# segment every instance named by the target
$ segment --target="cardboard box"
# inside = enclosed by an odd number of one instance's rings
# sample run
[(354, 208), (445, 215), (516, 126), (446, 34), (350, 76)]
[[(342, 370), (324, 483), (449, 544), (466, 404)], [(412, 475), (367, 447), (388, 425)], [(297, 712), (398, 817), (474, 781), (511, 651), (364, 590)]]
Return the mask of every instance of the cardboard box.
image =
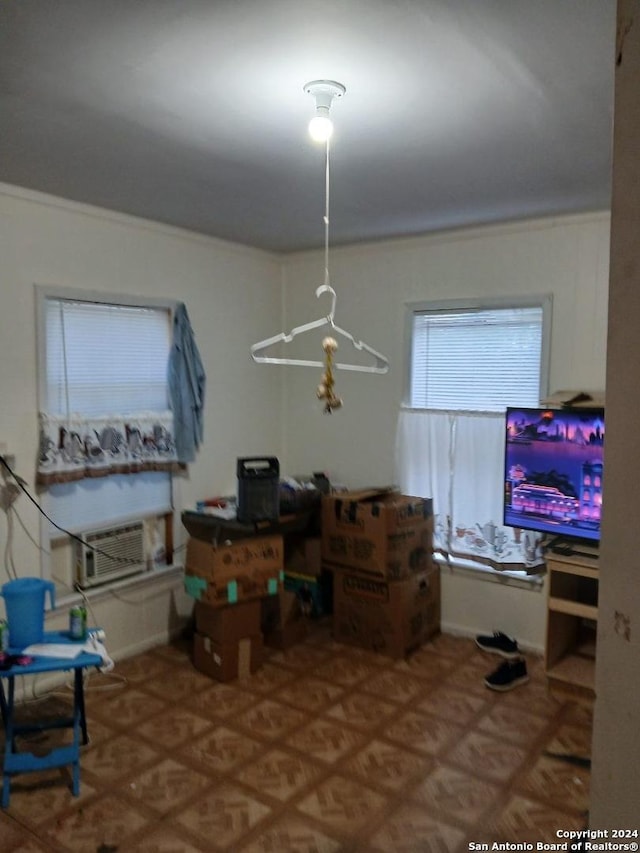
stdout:
[(335, 640), (367, 649), (395, 658), (402, 658), (440, 630), (440, 579), (439, 568), (433, 568), (426, 571), (416, 573), (404, 580), (387, 582), (344, 570), (334, 570), (334, 600), (333, 631)]
[(289, 649), (298, 644), (304, 641), (308, 634), (309, 628), (308, 621), (303, 618), (295, 622), (276, 628), (274, 628), (264, 635), (264, 642), (265, 646), (283, 651)]
[(236, 642), (242, 638), (258, 634), (261, 630), (261, 599), (255, 599), (222, 607), (214, 607), (202, 601), (196, 601), (194, 610), (196, 629), (200, 634), (207, 636), (216, 643), (225, 644)]
[(190, 537), (187, 544), (186, 566), (192, 574), (214, 581), (234, 578), (241, 574), (249, 573), (257, 569), (278, 571), (283, 569), (283, 542), (281, 534), (268, 536), (244, 538), (218, 545), (195, 538)]
[(256, 570), (250, 574), (243, 575), (224, 581), (208, 581), (198, 575), (191, 574), (189, 569), (185, 569), (184, 586), (187, 593), (195, 599), (214, 607), (222, 607), (268, 596), (276, 595), (282, 584), (282, 572), (275, 572), (271, 570)]
[(196, 669), (220, 681), (224, 682), (247, 677), (262, 666), (264, 652), (262, 635), (258, 634), (241, 639), (233, 643), (218, 644), (206, 636), (196, 633), (194, 637), (193, 660)]
[(277, 596), (262, 599), (262, 617), (261, 626), (264, 636), (265, 645), (276, 649), (286, 649), (300, 642), (308, 635), (308, 622), (302, 611), (299, 600), (295, 593), (281, 588)]
[(321, 546), (321, 537), (311, 537), (293, 534), (285, 538), (285, 552), (284, 567), (285, 573), (293, 573), (319, 576), (322, 569)]
[(330, 563), (364, 572), (383, 579), (394, 580), (408, 577), (413, 573), (433, 567), (432, 554), (433, 524), (432, 500), (404, 495), (388, 490), (322, 496), (322, 559)]
[(219, 607), (276, 594), (282, 582), (283, 546), (281, 535), (241, 539), (218, 546), (195, 538), (188, 539), (184, 582), (187, 593), (197, 600), (214, 607)]

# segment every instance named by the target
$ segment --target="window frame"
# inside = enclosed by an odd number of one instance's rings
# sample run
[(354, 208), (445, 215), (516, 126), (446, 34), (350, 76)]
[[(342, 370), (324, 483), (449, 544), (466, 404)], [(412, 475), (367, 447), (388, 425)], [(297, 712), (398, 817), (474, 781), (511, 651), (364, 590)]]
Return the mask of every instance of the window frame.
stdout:
[[(52, 299), (156, 309), (168, 312), (168, 321), (171, 329), (173, 325), (173, 318), (177, 304), (177, 300), (150, 297), (114, 292), (63, 286), (35, 284), (36, 334), (37, 407), (40, 412), (47, 395), (46, 352), (46, 301)], [(57, 537), (51, 534), (51, 525), (47, 518), (40, 512), (39, 521), (40, 565), (42, 578), (51, 579), (51, 544)], [(48, 515), (53, 516), (52, 499), (49, 490), (45, 488), (40, 495), (42, 510)], [(174, 503), (174, 476), (169, 472), (169, 497), (172, 508)]]
[[(405, 303), (404, 336), (404, 362), (402, 408), (411, 409), (411, 390), (414, 316), (418, 313), (455, 312), (527, 308), (542, 308), (542, 330), (539, 387), (539, 400), (537, 404), (549, 394), (549, 386), (551, 331), (553, 296), (549, 293), (526, 296), (475, 298), (461, 298), (446, 300), (431, 300)], [(415, 411), (427, 411), (421, 407)], [(459, 413), (465, 409), (453, 409)]]

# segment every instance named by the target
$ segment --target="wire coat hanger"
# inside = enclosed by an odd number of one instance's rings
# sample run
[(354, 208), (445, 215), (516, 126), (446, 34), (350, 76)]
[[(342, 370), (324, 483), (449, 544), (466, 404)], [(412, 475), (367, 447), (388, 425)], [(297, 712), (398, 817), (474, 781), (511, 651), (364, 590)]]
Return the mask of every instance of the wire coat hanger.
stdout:
[(329, 283), (329, 140), (326, 145), (325, 195), (326, 200), (324, 220), (325, 232), (325, 260), (324, 283), (315, 290), (317, 299), (325, 293), (330, 293), (332, 298), (330, 312), (326, 316), (294, 328), (288, 333), (281, 333), (252, 345), (250, 349), (251, 356), (255, 362), (263, 364), (277, 364), (293, 366), (324, 367), (324, 361), (261, 355), (263, 351), (278, 343), (290, 343), (297, 335), (327, 325), (335, 332), (349, 340), (356, 350), (365, 352), (373, 357), (374, 363), (370, 365), (361, 365), (342, 362), (337, 362), (333, 365), (336, 369), (379, 374), (388, 373), (389, 363), (385, 356), (375, 350), (361, 340), (357, 339), (349, 332), (337, 326), (334, 321), (336, 302), (336, 293)]
[(253, 360), (258, 363), (316, 367), (324, 367), (324, 361), (259, 355), (264, 350), (278, 343), (290, 343), (296, 336), (308, 331), (328, 325), (333, 331), (349, 340), (356, 350), (366, 352), (374, 358), (374, 365), (362, 365), (338, 362), (333, 365), (337, 369), (382, 374), (386, 373), (389, 368), (389, 362), (385, 357), (362, 341), (355, 338), (347, 331), (337, 326), (334, 321), (336, 294), (333, 288), (328, 284), (324, 284), (316, 289), (316, 297), (320, 297), (326, 292), (331, 294), (332, 300), (330, 313), (319, 319), (294, 328), (288, 333), (281, 333), (253, 345), (250, 350)]

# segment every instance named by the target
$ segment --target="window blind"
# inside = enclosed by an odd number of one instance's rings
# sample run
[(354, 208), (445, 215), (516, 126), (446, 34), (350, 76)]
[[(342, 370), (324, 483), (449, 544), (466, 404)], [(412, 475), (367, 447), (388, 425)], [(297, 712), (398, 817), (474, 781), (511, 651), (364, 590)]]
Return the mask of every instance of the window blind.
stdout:
[(124, 414), (142, 410), (159, 411), (168, 409), (167, 362), (170, 345), (169, 310), (162, 309), (57, 299), (46, 299), (46, 400), (42, 407), (52, 414), (65, 415), (75, 411), (90, 416), (113, 412)]
[[(171, 316), (169, 308), (127, 305), (98, 301), (86, 301), (43, 295), (44, 340), (39, 340), (43, 377), (40, 407), (51, 414), (66, 417), (75, 413), (91, 417), (117, 413), (123, 415), (144, 411), (154, 412), (168, 410), (167, 364), (171, 345)], [(145, 471), (123, 475), (114, 475), (53, 484), (46, 490), (47, 511), (59, 526), (74, 533), (110, 525), (130, 518), (150, 516), (170, 511), (172, 503), (171, 476), (168, 471)], [(59, 535), (53, 525), (48, 525), (50, 537)]]
[(412, 331), (410, 407), (417, 408), (478, 411), (502, 411), (508, 405), (537, 405), (539, 401), (542, 351), (543, 307), (519, 307), (514, 308), (418, 311), (414, 313)]

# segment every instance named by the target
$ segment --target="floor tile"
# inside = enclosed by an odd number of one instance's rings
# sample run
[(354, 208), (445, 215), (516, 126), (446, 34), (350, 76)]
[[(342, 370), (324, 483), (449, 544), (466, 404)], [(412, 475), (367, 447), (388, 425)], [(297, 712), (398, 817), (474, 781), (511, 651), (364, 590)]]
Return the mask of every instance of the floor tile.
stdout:
[(103, 783), (107, 782), (112, 783), (116, 780), (147, 764), (157, 760), (159, 753), (146, 744), (143, 740), (129, 735), (119, 735), (114, 738), (100, 742), (83, 753), (81, 764), (82, 772), (88, 771)]
[(342, 843), (326, 834), (296, 815), (286, 815), (278, 820), (268, 829), (254, 840), (241, 848), (237, 853), (339, 853), (343, 848)]
[(527, 755), (526, 750), (515, 746), (502, 740), (486, 736), (478, 732), (472, 731), (464, 736), (461, 740), (446, 756), (447, 760), (476, 775), (482, 776), (496, 782), (507, 782), (523, 764)]
[(342, 769), (358, 776), (369, 785), (394, 791), (398, 791), (406, 787), (415, 780), (424, 777), (431, 763), (428, 757), (419, 754), (414, 751), (383, 740), (374, 739), (342, 765)]
[(69, 767), (21, 774), (14, 777), (11, 786), (10, 810), (12, 815), (34, 825), (42, 824), (70, 808), (91, 798), (98, 790), (81, 778), (81, 783), (79, 797), (74, 797), (71, 787), (71, 773)]
[(426, 814), (421, 806), (409, 803), (400, 808), (386, 819), (382, 828), (373, 834), (367, 847), (372, 853), (419, 853), (454, 853), (465, 837), (464, 831)]
[(262, 754), (254, 761), (249, 762), (246, 766), (234, 774), (235, 779), (258, 792), (264, 792), (270, 797), (274, 797), (283, 802), (289, 799), (296, 793), (309, 786), (325, 773), (325, 768), (303, 756), (275, 749)]
[(400, 714), (397, 718), (382, 730), (385, 737), (406, 747), (434, 756), (442, 751), (451, 744), (460, 740), (465, 733), (465, 729), (451, 723), (447, 720), (428, 715), (415, 710), (410, 710)]
[(557, 832), (559, 828), (566, 830), (577, 830), (587, 828), (586, 817), (572, 814), (563, 809), (554, 809), (535, 800), (517, 795), (512, 797), (497, 819), (491, 821), (487, 828), (493, 840), (514, 843), (522, 842), (533, 843), (558, 843)]
[(186, 741), (192, 741), (212, 727), (212, 721), (181, 707), (174, 707), (167, 711), (156, 715), (140, 724), (137, 729), (138, 733), (150, 741), (152, 746), (160, 746), (164, 749), (171, 749)]
[(513, 742), (518, 745), (526, 747), (539, 737), (544, 730), (549, 727), (548, 719), (531, 714), (521, 709), (501, 704), (496, 704), (476, 722), (476, 728), (485, 733)]
[(258, 695), (239, 688), (238, 682), (227, 684), (212, 681), (208, 687), (189, 700), (189, 709), (203, 717), (218, 719), (234, 718), (237, 714), (252, 707), (259, 699)]
[(69, 814), (60, 818), (51, 825), (45, 834), (45, 840), (49, 839), (62, 845), (67, 850), (80, 853), (107, 848), (125, 848), (125, 840), (149, 822), (139, 811), (114, 795), (106, 794), (105, 796), (88, 804), (79, 805)]
[(227, 772), (244, 762), (254, 758), (265, 749), (262, 743), (249, 737), (244, 733), (224, 725), (220, 725), (191, 742), (184, 744), (180, 750), (180, 755), (192, 760), (205, 772), (221, 774)]
[(101, 703), (99, 699), (87, 698), (87, 712), (110, 725), (116, 725), (123, 729), (129, 730), (140, 722), (166, 709), (168, 703), (137, 688), (133, 687)]
[(568, 724), (562, 724), (557, 729), (554, 734), (544, 746), (545, 751), (556, 754), (588, 759), (591, 754), (591, 746), (592, 734), (590, 728)]
[(160, 813), (164, 813), (180, 804), (192, 799), (202, 790), (210, 784), (210, 779), (204, 774), (196, 771), (168, 757), (127, 781), (126, 790), (128, 795)]
[(340, 775), (332, 775), (299, 802), (297, 806), (298, 810), (331, 828), (335, 832), (353, 836), (379, 814), (389, 801), (383, 796), (367, 786)]
[(519, 781), (518, 787), (525, 792), (552, 806), (556, 803), (562, 803), (564, 808), (586, 813), (589, 807), (590, 771), (586, 767), (543, 755), (539, 757), (533, 767), (523, 780)]
[(333, 720), (323, 717), (315, 720), (289, 735), (287, 739), (287, 744), (304, 754), (330, 764), (336, 762), (366, 742), (366, 737), (360, 732), (350, 729)]
[(210, 850), (237, 850), (244, 836), (271, 813), (271, 809), (258, 799), (249, 795), (241, 788), (228, 784), (221, 784), (199, 798), (178, 815), (175, 820), (210, 846)]
[(342, 696), (345, 691), (343, 687), (331, 684), (324, 680), (311, 677), (301, 677), (279, 688), (277, 692), (277, 698), (281, 701), (310, 712), (318, 712), (326, 708)]
[(265, 699), (252, 707), (236, 716), (235, 723), (256, 735), (271, 739), (276, 739), (290, 732), (304, 723), (306, 719), (305, 714), (300, 710), (269, 699)]
[(378, 672), (378, 666), (369, 662), (368, 658), (362, 659), (355, 655), (336, 655), (314, 668), (312, 672), (314, 676), (345, 687), (352, 687)]
[(396, 669), (391, 669), (378, 673), (360, 684), (360, 689), (368, 694), (372, 694), (383, 699), (403, 704), (408, 702), (422, 694), (425, 689), (425, 683), (409, 673), (403, 672)]
[(326, 715), (332, 719), (368, 731), (378, 727), (387, 720), (398, 712), (398, 706), (377, 697), (365, 695), (359, 691), (350, 693), (326, 710)]
[(499, 785), (473, 777), (459, 769), (439, 763), (409, 794), (412, 800), (420, 801), (429, 815), (450, 816), (454, 822), (459, 821), (472, 825), (478, 823), (499, 798), (501, 790)]
[(131, 848), (130, 853), (201, 853), (205, 848), (198, 846), (196, 847), (184, 838), (184, 831), (175, 830), (165, 827), (160, 827), (145, 835), (143, 840), (136, 844)]

